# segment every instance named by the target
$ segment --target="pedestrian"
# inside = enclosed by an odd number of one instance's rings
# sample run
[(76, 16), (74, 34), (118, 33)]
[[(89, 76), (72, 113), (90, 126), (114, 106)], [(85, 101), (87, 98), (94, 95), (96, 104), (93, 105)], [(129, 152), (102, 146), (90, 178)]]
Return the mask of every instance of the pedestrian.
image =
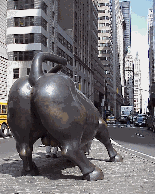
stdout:
[(58, 151), (58, 147), (54, 147), (53, 150), (52, 154), (51, 152), (52, 146), (46, 146), (46, 158), (52, 157), (53, 158), (57, 158), (58, 156), (57, 155)]
[(128, 115), (127, 118), (127, 127), (130, 126), (130, 119)]

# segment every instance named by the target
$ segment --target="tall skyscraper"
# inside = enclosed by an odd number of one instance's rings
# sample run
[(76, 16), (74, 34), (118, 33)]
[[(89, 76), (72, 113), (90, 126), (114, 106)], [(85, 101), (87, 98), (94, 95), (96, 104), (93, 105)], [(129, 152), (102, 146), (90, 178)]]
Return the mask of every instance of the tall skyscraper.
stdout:
[(7, 19), (6, 21), (7, 7), (7, 1), (0, 1), (0, 101), (2, 101), (6, 102), (7, 100), (7, 62), (8, 60), (6, 46), (6, 27)]
[(120, 3), (120, 7), (122, 11), (123, 17), (125, 22), (126, 28), (124, 31), (124, 35), (125, 45), (126, 53), (131, 46), (131, 21), (130, 6), (130, 1), (123, 1), (121, 2)]
[(114, 108), (113, 97), (113, 61), (112, 54), (113, 50), (112, 37), (112, 14), (111, 1), (109, 0), (99, 0), (98, 3), (98, 48), (99, 52), (98, 56), (104, 68), (105, 73), (106, 85), (107, 91), (106, 89), (105, 100), (105, 110), (108, 115), (108, 112), (113, 113)]
[(155, 82), (155, 74), (154, 61), (154, 57), (153, 42), (153, 9), (149, 9), (148, 12), (147, 24), (148, 30), (148, 42), (149, 48), (148, 52), (149, 64), (149, 83), (150, 87), (152, 86), (152, 82)]
[(127, 91), (128, 95), (127, 96), (127, 100), (129, 103), (128, 105), (134, 106), (134, 63), (133, 56), (131, 54), (130, 50), (129, 50), (125, 58), (125, 76)]
[(101, 104), (104, 93), (104, 84), (103, 75), (104, 71), (100, 67), (98, 56), (98, 50), (97, 46), (98, 42), (98, 30), (97, 21), (98, 17), (97, 8), (97, 0), (91, 1), (93, 0), (82, 1), (74, 0), (76, 1), (68, 0), (58, 0), (58, 23), (62, 29), (71, 34), (73, 38), (73, 79), (78, 81), (81, 91), (94, 102), (95, 106), (100, 109)]
[(142, 105), (141, 102), (142, 98), (141, 91), (141, 72), (140, 65), (140, 61), (138, 53), (138, 51), (134, 60), (134, 112), (141, 113), (142, 109)]

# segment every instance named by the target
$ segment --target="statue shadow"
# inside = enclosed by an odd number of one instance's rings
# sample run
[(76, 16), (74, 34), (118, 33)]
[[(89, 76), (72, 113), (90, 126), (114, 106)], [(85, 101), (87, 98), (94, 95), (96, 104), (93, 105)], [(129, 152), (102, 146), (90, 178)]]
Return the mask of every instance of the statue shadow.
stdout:
[[(51, 180), (66, 179), (82, 180), (82, 176), (83, 176), (79, 168), (75, 168), (77, 165), (72, 162), (61, 156), (60, 156), (57, 158), (47, 158), (45, 157), (45, 153), (40, 152), (39, 151), (33, 159), (39, 170), (39, 176), (47, 177), (47, 178)], [(23, 163), (21, 159), (15, 159), (7, 158), (2, 160), (6, 161), (4, 163), (0, 165), (0, 172), (3, 174), (8, 174), (12, 176), (13, 177), (21, 177), (21, 172), (23, 167)], [(88, 160), (103, 161), (105, 162), (107, 160), (102, 159), (98, 159), (90, 157), (87, 155)], [(64, 173), (63, 170), (65, 171), (65, 175)], [(69, 168), (68, 170), (66, 169)], [(69, 173), (68, 171), (69, 169)]]
[[(33, 160), (37, 166), (39, 170), (39, 176), (47, 177), (49, 179), (54, 180), (63, 179), (67, 179), (82, 180), (82, 174), (79, 169), (79, 171), (74, 169), (76, 165), (70, 161), (67, 160), (67, 159), (60, 156), (57, 158), (47, 158), (45, 157), (45, 153), (39, 152), (35, 155), (37, 155)], [(21, 159), (20, 158), (18, 159), (7, 158), (2, 160), (6, 161), (4, 163), (0, 165), (0, 170), (1, 174), (8, 174), (15, 178), (17, 177), (21, 177), (21, 172), (23, 167), (23, 163)], [(73, 168), (71, 171), (73, 172), (68, 172), (68, 176), (66, 173), (67, 173), (66, 171), (64, 175), (62, 172), (64, 170), (68, 168)], [(26, 177), (29, 176), (28, 174)], [(76, 170), (77, 172), (77, 173), (75, 172)]]

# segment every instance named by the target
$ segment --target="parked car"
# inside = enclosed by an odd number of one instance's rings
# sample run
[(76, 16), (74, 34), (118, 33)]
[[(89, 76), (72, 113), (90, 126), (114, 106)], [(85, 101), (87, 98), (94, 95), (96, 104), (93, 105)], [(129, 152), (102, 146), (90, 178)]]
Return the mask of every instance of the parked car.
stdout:
[(146, 118), (142, 116), (137, 116), (136, 121), (134, 123), (135, 126), (141, 126), (146, 127)]
[(126, 124), (127, 123), (127, 119), (128, 115), (121, 115), (120, 119), (119, 117), (119, 122), (122, 124)]
[(149, 115), (147, 119), (146, 125), (147, 123), (147, 129), (153, 131), (155, 134), (155, 117), (154, 117), (150, 115)]
[(116, 124), (116, 118), (113, 116), (108, 116), (106, 120), (106, 123), (109, 124)]

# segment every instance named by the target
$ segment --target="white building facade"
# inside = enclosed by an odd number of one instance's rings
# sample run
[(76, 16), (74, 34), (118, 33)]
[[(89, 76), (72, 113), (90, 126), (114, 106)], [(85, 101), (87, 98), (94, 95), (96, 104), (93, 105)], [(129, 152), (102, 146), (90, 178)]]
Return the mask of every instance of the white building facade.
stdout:
[[(7, 40), (8, 64), (8, 77), (7, 81), (8, 85), (8, 93), (10, 88), (16, 79), (23, 76), (29, 75), (32, 60), (35, 54), (39, 52), (51, 52), (56, 53), (56, 41), (55, 37), (56, 33), (57, 15), (57, 1), (55, 0), (51, 1), (45, 0), (44, 1), (40, 0), (28, 0), (24, 1), (20, 0), (18, 1), (8, 0), (7, 5)], [(51, 67), (51, 63), (43, 63), (43, 68), (46, 73)]]
[(126, 56), (125, 59), (125, 78), (126, 82), (127, 94), (128, 92), (127, 96), (127, 100), (129, 103), (128, 105), (134, 106), (134, 62), (133, 57), (130, 52), (131, 51), (129, 51)]
[(139, 113), (141, 113), (142, 109), (142, 97), (141, 92), (142, 94), (141, 87), (141, 72), (140, 65), (140, 61), (139, 56), (137, 51), (136, 58), (134, 60), (134, 112)]
[(155, 82), (155, 75), (154, 60), (154, 56), (153, 41), (153, 9), (149, 9), (148, 12), (147, 24), (148, 28), (148, 42), (149, 48), (148, 52), (149, 64), (149, 83), (150, 87), (152, 86), (152, 82)]
[(130, 50), (131, 44), (131, 21), (130, 6), (130, 1), (121, 1), (123, 2), (119, 2), (120, 6), (123, 16), (125, 23), (126, 28), (125, 28), (124, 32), (125, 48), (127, 52), (129, 48)]
[(8, 59), (6, 47), (6, 27), (7, 22), (6, 18), (7, 8), (7, 2), (5, 1), (0, 1), (0, 32), (0, 101), (4, 101), (5, 103), (7, 100), (7, 67)]

